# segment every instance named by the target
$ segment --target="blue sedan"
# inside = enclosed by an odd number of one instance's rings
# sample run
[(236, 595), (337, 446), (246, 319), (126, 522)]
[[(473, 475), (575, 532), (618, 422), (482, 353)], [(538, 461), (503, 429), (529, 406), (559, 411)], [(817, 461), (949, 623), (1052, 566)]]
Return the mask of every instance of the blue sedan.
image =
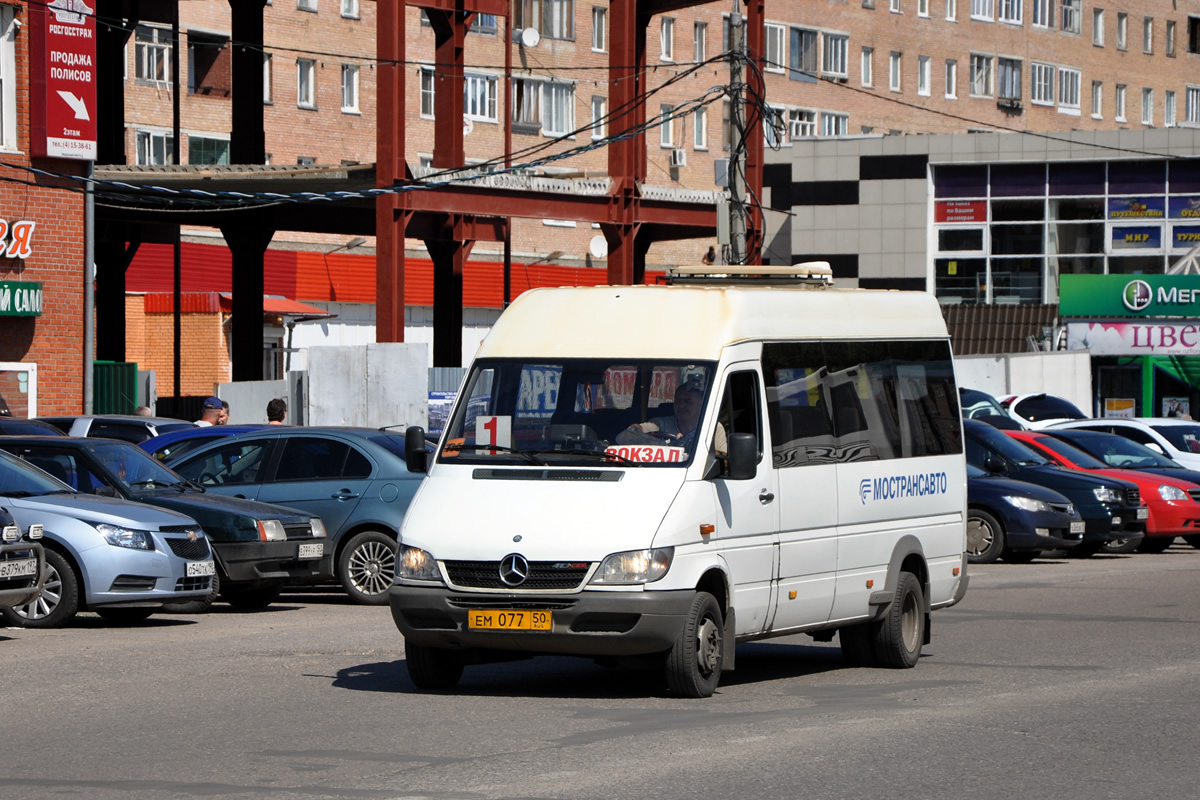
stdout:
[(404, 514), (423, 476), (408, 471), (404, 456), (404, 433), (369, 428), (264, 426), (235, 435), (220, 438), (165, 460), (167, 467), (212, 492), (298, 508), (322, 518), (333, 550), (335, 574), (353, 600), (365, 604), (385, 604), (394, 569), (398, 535)]
[(994, 475), (968, 464), (968, 515), (967, 550), (969, 563), (990, 563), (1001, 557), (1010, 562), (1028, 562), (1045, 550), (1074, 548), (1082, 541), (1085, 524), (1077, 510), (1068, 498), (1051, 489)]
[(266, 428), (266, 424), (246, 424), (244, 425), (231, 425), (192, 427), (161, 434), (141, 442), (137, 445), (160, 461), (175, 460), (190, 451), (218, 439)]

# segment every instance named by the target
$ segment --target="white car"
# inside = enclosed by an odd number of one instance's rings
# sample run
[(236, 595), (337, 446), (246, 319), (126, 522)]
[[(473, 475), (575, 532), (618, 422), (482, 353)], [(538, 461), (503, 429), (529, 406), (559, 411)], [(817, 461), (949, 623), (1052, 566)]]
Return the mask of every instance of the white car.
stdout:
[(1043, 393), (1030, 393), (1009, 396), (1001, 399), (1001, 405), (1005, 407), (1011, 417), (1030, 430), (1039, 430), (1060, 422), (1075, 420), (1085, 420), (1089, 417), (1067, 399)]
[(1056, 424), (1051, 427), (1090, 430), (1116, 434), (1144, 445), (1190, 469), (1200, 470), (1200, 422), (1190, 419), (1172, 418), (1142, 417), (1131, 419), (1108, 418), (1080, 420)]

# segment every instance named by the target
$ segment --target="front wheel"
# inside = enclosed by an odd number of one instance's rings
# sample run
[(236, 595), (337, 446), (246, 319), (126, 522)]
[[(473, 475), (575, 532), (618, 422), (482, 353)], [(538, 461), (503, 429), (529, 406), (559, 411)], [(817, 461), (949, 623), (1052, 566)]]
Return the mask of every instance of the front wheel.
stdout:
[(405, 644), (405, 660), (410, 679), (417, 688), (429, 691), (454, 689), (462, 676), (464, 665), (456, 653), (448, 650), (418, 645), (406, 639)]
[(708, 697), (712, 695), (719, 681), (723, 659), (723, 615), (715, 597), (705, 592), (698, 592), (694, 598), (686, 620), (666, 658), (666, 676), (668, 688), (673, 693), (692, 698)]
[(1005, 547), (1005, 537), (1002, 525), (993, 515), (980, 509), (970, 509), (968, 514), (967, 531), (967, 554), (969, 563), (992, 563), (999, 558)]
[(158, 609), (150, 608), (132, 607), (134, 608), (99, 608), (94, 610), (100, 617), (109, 622), (120, 625), (127, 625), (143, 621), (151, 616)]
[(354, 536), (343, 548), (338, 560), (338, 576), (346, 592), (356, 603), (368, 605), (383, 605), (387, 603), (389, 587), (394, 575), (397, 549), (397, 542), (393, 537), (378, 531), (365, 531)]
[(876, 623), (874, 649), (876, 660), (880, 666), (892, 668), (911, 668), (917, 664), (924, 640), (926, 619), (923, 594), (920, 581), (911, 572), (901, 572), (893, 599), (883, 619)]
[(1147, 536), (1141, 540), (1136, 550), (1141, 553), (1156, 554), (1161, 554), (1171, 547), (1176, 537), (1170, 536)]
[(46, 575), (42, 593), (39, 598), (24, 606), (0, 609), (0, 613), (9, 624), (29, 628), (56, 628), (65, 626), (77, 613), (79, 604), (80, 581), (73, 567), (67, 558), (54, 549), (45, 548)]

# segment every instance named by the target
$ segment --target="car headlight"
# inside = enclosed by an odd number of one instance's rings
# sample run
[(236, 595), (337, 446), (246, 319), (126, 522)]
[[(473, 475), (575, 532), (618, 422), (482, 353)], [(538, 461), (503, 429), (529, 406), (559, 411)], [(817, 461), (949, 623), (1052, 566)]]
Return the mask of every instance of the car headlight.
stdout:
[(322, 521), (319, 517), (313, 517), (310, 523), (312, 536), (316, 538), (323, 538), (327, 537), (327, 533)]
[(430, 581), (441, 581), (440, 569), (433, 555), (421, 549), (404, 545), (400, 545), (396, 562), (395, 577), (409, 580)]
[(1051, 505), (1039, 499), (1020, 496), (1004, 496), (1003, 499), (1012, 505), (1023, 510), (1033, 512), (1045, 512), (1052, 511)]
[(1099, 502), (1106, 503), (1117, 503), (1121, 499), (1116, 491), (1108, 487), (1098, 487), (1092, 491)]
[(1189, 499), (1189, 495), (1181, 489), (1170, 485), (1164, 484), (1159, 486), (1158, 491), (1160, 497), (1164, 500), (1172, 501), (1185, 500)]
[(670, 567), (673, 556), (673, 547), (631, 551), (613, 554), (606, 557), (589, 583), (593, 584), (616, 585), (644, 584), (656, 581), (665, 576)]
[(269, 519), (267, 520), (258, 520), (257, 525), (261, 541), (281, 541), (286, 540), (286, 532), (281, 522), (275, 519)]
[(155, 549), (149, 532), (102, 523), (95, 526), (109, 545), (133, 549), (148, 550)]

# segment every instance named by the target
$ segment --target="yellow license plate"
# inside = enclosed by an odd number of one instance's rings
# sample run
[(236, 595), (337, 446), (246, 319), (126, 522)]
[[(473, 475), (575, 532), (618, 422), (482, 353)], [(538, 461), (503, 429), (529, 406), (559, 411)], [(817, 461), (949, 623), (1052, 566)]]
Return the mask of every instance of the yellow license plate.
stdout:
[(468, 611), (468, 628), (479, 630), (515, 630), (548, 631), (552, 630), (552, 615), (550, 611), (540, 610), (510, 610), (488, 609), (473, 609)]

